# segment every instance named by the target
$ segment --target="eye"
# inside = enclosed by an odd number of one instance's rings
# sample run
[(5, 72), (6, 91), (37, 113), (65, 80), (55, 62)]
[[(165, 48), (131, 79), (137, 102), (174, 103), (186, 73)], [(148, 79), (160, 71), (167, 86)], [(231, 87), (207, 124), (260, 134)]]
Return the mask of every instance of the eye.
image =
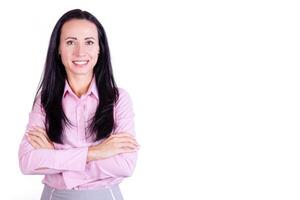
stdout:
[(89, 45), (93, 45), (94, 43), (94, 42), (90, 40), (85, 42), (87, 43), (85, 44)]
[(74, 41), (70, 40), (65, 43), (68, 45), (73, 45), (74, 43)]

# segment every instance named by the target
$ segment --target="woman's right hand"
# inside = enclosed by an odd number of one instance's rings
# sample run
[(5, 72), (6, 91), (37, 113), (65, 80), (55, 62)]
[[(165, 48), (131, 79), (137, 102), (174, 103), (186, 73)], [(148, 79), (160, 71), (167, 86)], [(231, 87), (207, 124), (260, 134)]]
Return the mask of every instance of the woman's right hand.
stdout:
[(107, 139), (105, 139), (100, 143), (94, 146), (89, 147), (87, 161), (103, 159), (105, 159), (118, 154), (123, 153), (128, 153), (137, 151), (140, 147), (133, 135), (126, 133), (120, 133), (109, 136)]

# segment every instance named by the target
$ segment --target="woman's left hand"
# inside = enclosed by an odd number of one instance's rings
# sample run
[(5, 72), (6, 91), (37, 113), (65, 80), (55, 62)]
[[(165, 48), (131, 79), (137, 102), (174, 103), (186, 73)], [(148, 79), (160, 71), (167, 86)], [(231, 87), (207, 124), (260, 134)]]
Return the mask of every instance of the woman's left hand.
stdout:
[(54, 149), (54, 147), (53, 143), (48, 137), (44, 129), (37, 126), (33, 126), (33, 128), (28, 130), (27, 133), (28, 133), (27, 138), (30, 144), (36, 149), (44, 148), (47, 149)]

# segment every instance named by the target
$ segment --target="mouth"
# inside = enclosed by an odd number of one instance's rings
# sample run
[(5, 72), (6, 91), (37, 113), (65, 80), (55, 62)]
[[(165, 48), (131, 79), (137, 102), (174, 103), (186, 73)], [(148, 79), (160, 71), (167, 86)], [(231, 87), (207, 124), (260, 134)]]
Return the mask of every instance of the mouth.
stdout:
[(76, 60), (71, 62), (73, 63), (73, 64), (77, 66), (83, 66), (87, 64), (88, 64), (89, 60)]

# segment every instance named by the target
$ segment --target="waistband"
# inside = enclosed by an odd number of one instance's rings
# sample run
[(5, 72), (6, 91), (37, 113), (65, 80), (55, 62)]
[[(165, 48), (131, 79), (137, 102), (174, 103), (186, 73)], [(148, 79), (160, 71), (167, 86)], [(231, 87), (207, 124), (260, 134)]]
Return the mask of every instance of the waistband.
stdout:
[(41, 200), (56, 200), (60, 199), (81, 200), (86, 200), (87, 197), (92, 200), (95, 199), (102, 199), (123, 200), (123, 198), (118, 184), (116, 185), (108, 186), (101, 188), (94, 189), (80, 190), (72, 190), (60, 189), (56, 189), (45, 184), (44, 185), (44, 189), (42, 195)]

